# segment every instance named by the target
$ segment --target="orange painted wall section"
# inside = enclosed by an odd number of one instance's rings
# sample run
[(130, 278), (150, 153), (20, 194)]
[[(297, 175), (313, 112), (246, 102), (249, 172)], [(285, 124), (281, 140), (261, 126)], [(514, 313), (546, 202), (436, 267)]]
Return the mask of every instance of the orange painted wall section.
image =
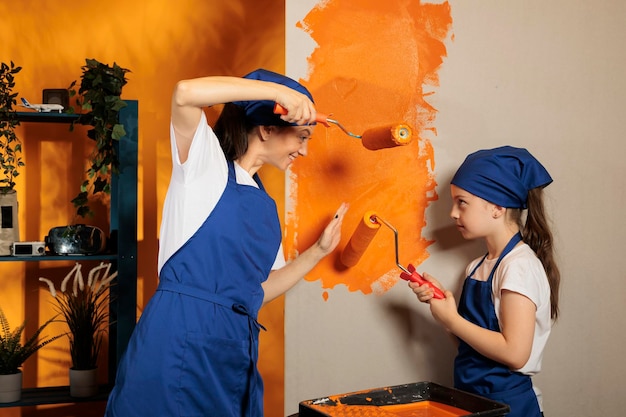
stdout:
[(398, 280), (399, 271), (395, 262), (394, 237), (392, 229), (382, 226), (356, 266), (347, 269), (340, 261), (340, 253), (366, 211), (374, 211), (398, 230), (400, 263), (405, 266), (409, 263), (420, 264), (428, 257), (427, 249), (431, 242), (421, 235), (426, 224), (425, 211), (429, 203), (436, 200), (432, 138), (436, 136), (435, 119), (437, 110), (428, 103), (428, 97), (438, 85), (437, 72), (446, 54), (445, 42), (452, 22), (449, 4), (424, 4), (418, 1), (381, 2), (377, 0), (329, 0), (318, 4), (297, 25), (311, 36), (317, 46), (309, 57), (309, 75), (303, 82), (311, 89), (318, 111), (329, 114), (351, 132), (360, 135), (372, 128), (407, 123), (413, 127), (413, 140), (409, 145), (373, 151), (365, 148), (358, 139), (348, 136), (333, 124), (328, 128), (318, 125), (308, 148), (310, 157), (299, 159), (292, 167), (289, 184), (286, 240), (291, 258), (312, 244), (342, 201), (350, 202), (350, 210), (345, 219), (342, 240), (338, 251), (325, 259), (306, 277), (310, 281), (320, 281), (324, 298), (333, 297), (328, 290), (343, 284), (350, 291), (380, 294), (391, 288)]

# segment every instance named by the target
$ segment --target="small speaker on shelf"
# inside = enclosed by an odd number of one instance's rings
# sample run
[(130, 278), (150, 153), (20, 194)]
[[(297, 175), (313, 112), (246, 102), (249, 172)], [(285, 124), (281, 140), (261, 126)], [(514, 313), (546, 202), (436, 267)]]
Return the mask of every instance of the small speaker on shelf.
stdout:
[(69, 91), (66, 89), (44, 89), (43, 91), (42, 104), (59, 104), (63, 106), (64, 110), (69, 107)]

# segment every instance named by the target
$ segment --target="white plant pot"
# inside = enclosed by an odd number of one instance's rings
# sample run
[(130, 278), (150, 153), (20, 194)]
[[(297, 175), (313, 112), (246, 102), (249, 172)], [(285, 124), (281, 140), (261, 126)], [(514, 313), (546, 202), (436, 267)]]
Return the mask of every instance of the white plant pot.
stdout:
[(95, 395), (98, 393), (97, 372), (97, 367), (96, 369), (86, 370), (79, 370), (71, 369), (69, 370), (70, 388), (70, 396), (75, 397), (90, 397)]
[(5, 375), (0, 375), (0, 403), (7, 403), (16, 402), (21, 399), (22, 383), (22, 372), (19, 372), (15, 374)]

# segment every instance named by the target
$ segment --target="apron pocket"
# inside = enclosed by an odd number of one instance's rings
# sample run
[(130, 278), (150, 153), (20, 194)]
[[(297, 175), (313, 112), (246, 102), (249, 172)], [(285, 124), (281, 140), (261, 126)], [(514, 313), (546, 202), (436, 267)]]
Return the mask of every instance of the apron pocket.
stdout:
[(177, 385), (176, 398), (180, 415), (185, 417), (208, 416), (240, 416), (242, 405), (247, 397), (248, 377), (251, 365), (248, 340), (238, 340), (218, 338), (195, 332), (189, 332), (186, 336), (183, 346), (184, 350), (182, 358), (180, 378)]

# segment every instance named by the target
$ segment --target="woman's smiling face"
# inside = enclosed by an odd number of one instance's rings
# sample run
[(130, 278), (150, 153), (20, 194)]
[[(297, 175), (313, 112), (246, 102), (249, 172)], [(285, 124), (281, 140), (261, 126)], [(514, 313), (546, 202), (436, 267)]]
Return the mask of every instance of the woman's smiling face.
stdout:
[(274, 127), (271, 135), (266, 142), (267, 150), (267, 160), (266, 162), (282, 170), (286, 170), (293, 161), (300, 156), (306, 156), (308, 152), (307, 144), (313, 133), (315, 127), (310, 125), (305, 126)]

